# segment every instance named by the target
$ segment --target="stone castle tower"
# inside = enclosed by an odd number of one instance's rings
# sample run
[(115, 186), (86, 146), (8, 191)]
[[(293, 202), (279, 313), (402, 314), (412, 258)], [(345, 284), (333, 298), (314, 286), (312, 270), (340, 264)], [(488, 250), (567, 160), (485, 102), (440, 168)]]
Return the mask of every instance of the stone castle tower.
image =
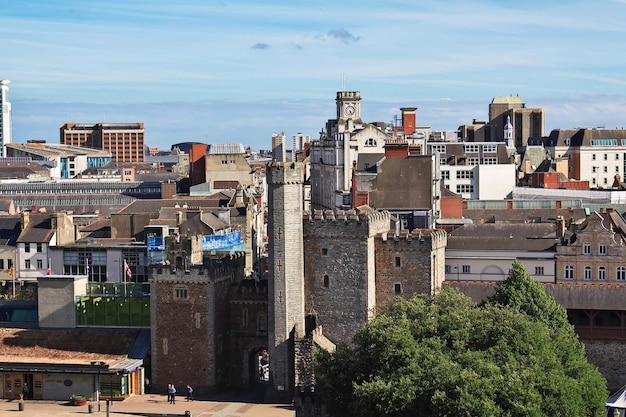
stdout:
[(304, 236), (307, 258), (305, 264), (305, 277), (307, 327), (322, 325), (325, 336), (334, 342), (342, 341), (348, 343), (357, 331), (373, 317), (376, 309), (375, 256), (375, 238), (382, 233), (387, 233), (390, 227), (390, 213), (385, 211), (380, 212), (368, 207), (346, 211), (340, 210), (315, 210), (312, 215), (305, 214)]
[(268, 256), (268, 271), (269, 275), (268, 290), (269, 323), (268, 330), (268, 347), (270, 358), (270, 384), (267, 395), (272, 399), (290, 402), (293, 397), (295, 384), (294, 359), (294, 341), (302, 336), (304, 329), (304, 263), (303, 236), (303, 186), (305, 170), (304, 164), (299, 162), (273, 162), (268, 164), (266, 172), (268, 187), (269, 212), (268, 217), (268, 231), (270, 242)]

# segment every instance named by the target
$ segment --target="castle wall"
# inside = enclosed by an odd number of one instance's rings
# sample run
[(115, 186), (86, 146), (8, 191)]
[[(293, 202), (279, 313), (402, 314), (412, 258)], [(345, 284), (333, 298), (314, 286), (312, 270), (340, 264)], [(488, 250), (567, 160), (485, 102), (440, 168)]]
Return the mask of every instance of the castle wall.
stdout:
[(349, 342), (357, 331), (374, 315), (376, 303), (375, 272), (375, 236), (389, 230), (390, 216), (388, 212), (378, 212), (374, 211), (361, 213), (357, 210), (341, 211), (329, 211), (315, 211), (312, 217), (304, 219), (305, 265), (305, 313), (316, 315), (316, 323), (324, 327), (324, 335), (334, 342), (342, 341)]
[(434, 294), (440, 289), (444, 278), (445, 250), (446, 234), (442, 231), (433, 231), (427, 230), (417, 234), (383, 238), (376, 238), (376, 303), (377, 311), (380, 311), (381, 307), (392, 302), (395, 297), (400, 296), (408, 299), (415, 294)]
[(204, 266), (200, 268), (192, 268), (187, 272), (180, 269), (153, 269), (150, 273), (151, 295), (151, 331), (152, 385), (158, 391), (165, 391), (168, 384), (172, 383), (181, 389), (187, 384), (192, 385), (198, 392), (214, 390), (216, 387), (228, 385), (230, 380), (228, 368), (231, 353), (228, 334), (230, 324), (229, 317), (229, 294), (231, 286), (242, 277), (244, 257), (226, 255), (204, 260)]

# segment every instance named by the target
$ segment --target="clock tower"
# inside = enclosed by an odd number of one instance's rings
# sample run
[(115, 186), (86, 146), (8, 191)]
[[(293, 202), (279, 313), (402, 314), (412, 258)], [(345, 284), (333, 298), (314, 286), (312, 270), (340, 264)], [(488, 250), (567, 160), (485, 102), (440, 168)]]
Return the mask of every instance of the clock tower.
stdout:
[(345, 120), (349, 119), (356, 120), (361, 120), (360, 109), (360, 105), (361, 97), (359, 91), (341, 91), (337, 93), (336, 101), (337, 109), (337, 120)]

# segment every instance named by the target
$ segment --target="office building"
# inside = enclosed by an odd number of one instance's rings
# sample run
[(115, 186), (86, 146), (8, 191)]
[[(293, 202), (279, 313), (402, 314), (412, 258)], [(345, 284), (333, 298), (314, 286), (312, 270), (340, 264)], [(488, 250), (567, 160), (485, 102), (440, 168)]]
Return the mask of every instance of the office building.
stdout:
[(101, 122), (96, 124), (70, 123), (64, 124), (60, 129), (60, 143), (68, 145), (98, 149), (111, 153), (113, 162), (144, 162), (145, 149), (144, 138), (144, 123), (105, 123)]

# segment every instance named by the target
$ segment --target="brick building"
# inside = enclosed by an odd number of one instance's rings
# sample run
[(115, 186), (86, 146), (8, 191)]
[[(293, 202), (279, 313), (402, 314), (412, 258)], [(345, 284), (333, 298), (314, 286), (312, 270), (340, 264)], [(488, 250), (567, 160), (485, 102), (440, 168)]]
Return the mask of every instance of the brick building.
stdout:
[(95, 124), (73, 123), (67, 123), (60, 127), (60, 144), (99, 149), (110, 153), (114, 162), (143, 162), (145, 153), (144, 134), (144, 123), (107, 123), (102, 122)]

